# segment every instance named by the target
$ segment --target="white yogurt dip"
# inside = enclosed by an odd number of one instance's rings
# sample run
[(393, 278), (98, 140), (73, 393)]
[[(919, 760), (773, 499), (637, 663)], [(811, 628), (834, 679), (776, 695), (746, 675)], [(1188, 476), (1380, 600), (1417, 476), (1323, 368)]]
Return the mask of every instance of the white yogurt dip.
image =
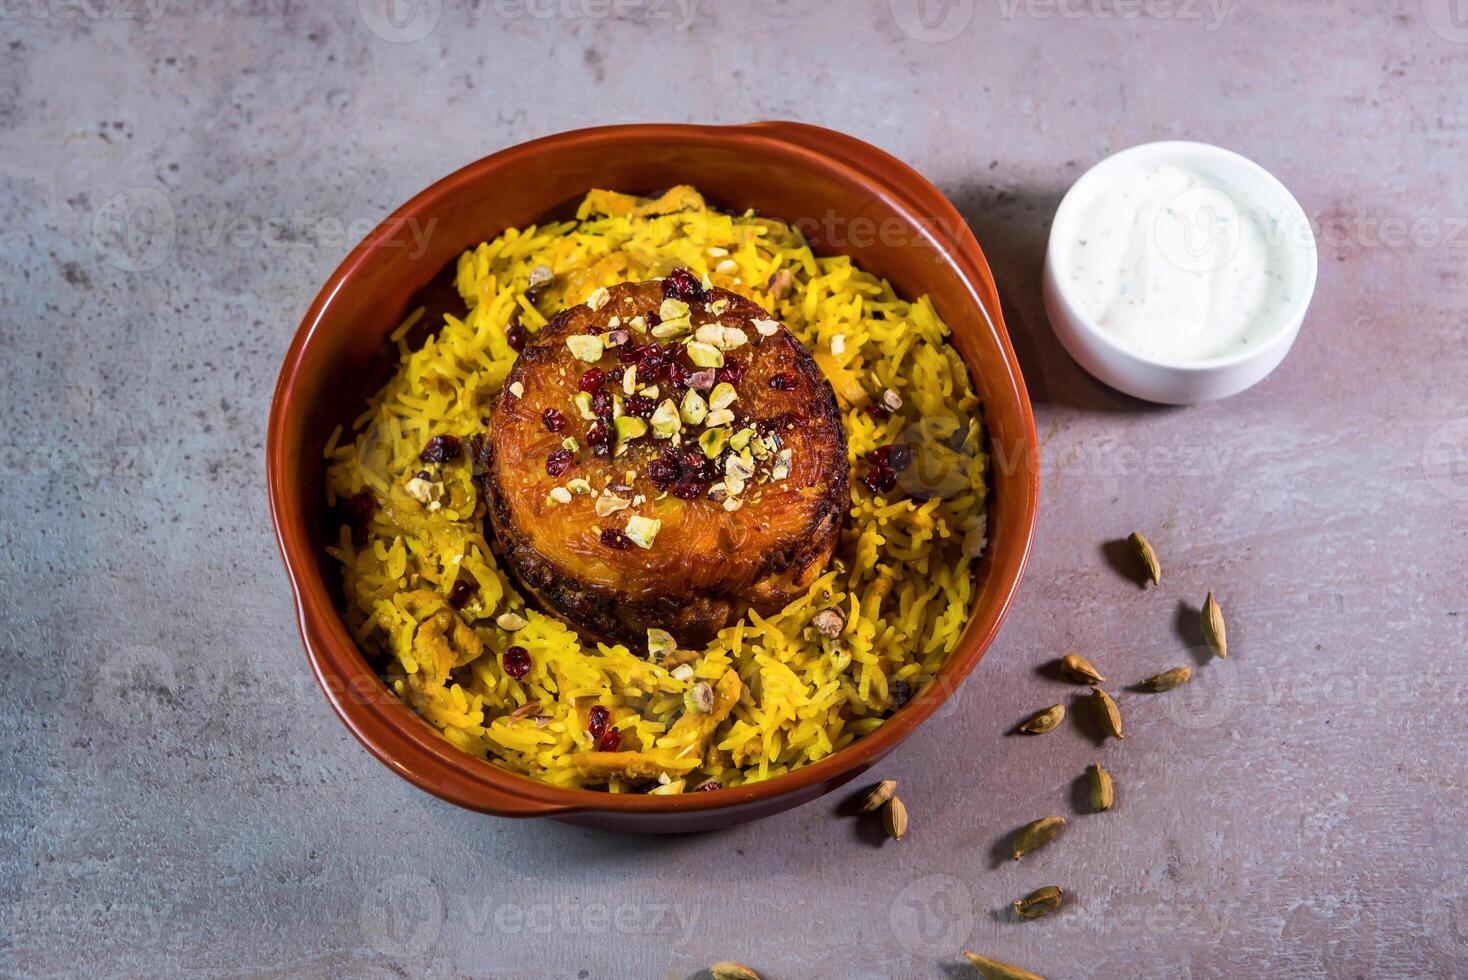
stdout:
[(1186, 166), (1163, 164), (1133, 174), (1111, 186), (1103, 187), (1081, 208), (1061, 250), (1062, 267), (1055, 270), (1081, 311), (1120, 346), (1162, 362), (1195, 363), (1243, 352), (1278, 329), (1281, 313), (1292, 305), (1290, 255), (1276, 218), (1236, 189)]

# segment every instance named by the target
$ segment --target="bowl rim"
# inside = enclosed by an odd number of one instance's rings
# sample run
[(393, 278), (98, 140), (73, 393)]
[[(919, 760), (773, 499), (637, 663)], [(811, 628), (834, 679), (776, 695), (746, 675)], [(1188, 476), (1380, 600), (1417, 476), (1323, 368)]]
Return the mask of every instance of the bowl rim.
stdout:
[[(1306, 212), (1286, 186), (1266, 168), (1242, 154), (1214, 144), (1185, 140), (1165, 140), (1132, 145), (1098, 160), (1071, 185), (1055, 210), (1047, 240), (1044, 279), (1075, 329), (1118, 359), (1183, 375), (1206, 374), (1266, 360), (1278, 353), (1279, 346), (1291, 347), (1313, 297), (1318, 281), (1318, 247)], [(1178, 163), (1202, 157), (1247, 179), (1253, 188), (1263, 187), (1274, 200), (1255, 202), (1261, 206), (1273, 205), (1308, 236), (1308, 241), (1293, 243), (1286, 237), (1282, 247), (1297, 249), (1303, 262), (1295, 282), (1299, 288), (1293, 302), (1280, 313), (1262, 342), (1243, 351), (1188, 361), (1150, 356), (1125, 345), (1106, 332), (1081, 307), (1061, 271), (1060, 251), (1082, 207), (1104, 188), (1103, 182), (1117, 172), (1123, 175), (1141, 161)]]
[[(921, 175), (888, 153), (845, 134), (802, 123), (769, 121), (729, 126), (682, 124), (633, 124), (573, 130), (515, 145), (473, 162), (436, 181), (395, 210), (355, 246), (318, 291), (286, 351), (271, 403), (265, 451), (267, 488), (272, 521), (295, 604), (297, 624), (312, 672), (333, 710), (363, 746), (389, 768), (422, 789), (456, 805), (496, 815), (572, 817), (587, 814), (687, 814), (748, 807), (796, 795), (827, 780), (831, 787), (856, 775), (902, 741), (951, 696), (992, 643), (1014, 601), (1033, 544), (1038, 515), (1039, 472), (1037, 435), (1030, 400), (1003, 320), (993, 276), (971, 230), (948, 199)], [(705, 792), (664, 796), (553, 786), (478, 758), (457, 748), (393, 695), (371, 667), (346, 628), (317, 567), (285, 432), (304, 359), (334, 299), (350, 285), (372, 254), (415, 217), (451, 202), (458, 192), (492, 177), (496, 170), (528, 156), (649, 137), (780, 155), (814, 170), (838, 171), (906, 219), (955, 273), (998, 344), (1006, 376), (991, 379), (1016, 403), (1023, 443), (1005, 462), (1019, 469), (1024, 488), (1002, 564), (991, 543), (990, 576), (997, 576), (990, 601), (981, 607), (977, 587), (964, 630), (932, 682), (875, 731), (822, 759), (771, 779)]]

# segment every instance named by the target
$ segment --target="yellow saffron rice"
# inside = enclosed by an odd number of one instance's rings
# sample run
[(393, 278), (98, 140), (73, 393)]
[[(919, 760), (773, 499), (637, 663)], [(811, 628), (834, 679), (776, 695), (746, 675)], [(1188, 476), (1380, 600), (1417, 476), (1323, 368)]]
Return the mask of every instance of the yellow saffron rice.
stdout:
[[(459, 257), (456, 285), (469, 310), (464, 320), (451, 316), (416, 350), (405, 341), (421, 310), (394, 332), (401, 366), (347, 433), (335, 432), (327, 445), (329, 505), (367, 490), (378, 503), (360, 547), (346, 526), (330, 551), (342, 566), (346, 622), (393, 691), (457, 747), (506, 769), (557, 785), (666, 793), (766, 779), (821, 759), (871, 732), (936, 673), (966, 624), (973, 593), (972, 563), (985, 545), (986, 467), (979, 403), (968, 373), (927, 297), (910, 302), (844, 257), (816, 257), (799, 231), (768, 217), (719, 213), (687, 186), (652, 201), (597, 189), (586, 196), (573, 220), (509, 231)], [(441, 468), (442, 503), (433, 511), (405, 491), (430, 436), (482, 436), (490, 407), (515, 359), (506, 332), (515, 319), (533, 334), (558, 310), (583, 301), (598, 287), (662, 277), (678, 266), (769, 308), (806, 344), (833, 385), (844, 416), (852, 465), (852, 510), (834, 561), (805, 596), (769, 618), (752, 612), (704, 649), (658, 663), (643, 649), (587, 643), (567, 624), (529, 607), (485, 538), (484, 509), (468, 456)], [(861, 482), (869, 451), (898, 441), (912, 445), (914, 461), (891, 493), (876, 497)], [(738, 701), (714, 728), (686, 723), (685, 692), (702, 681), (725, 692), (737, 671)], [(604, 705), (634, 766), (609, 767), (587, 763), (596, 746), (586, 719), (594, 705)], [(504, 671), (500, 656), (512, 645), (529, 651), (531, 669), (517, 680)], [(838, 638), (823, 637), (810, 620), (824, 609), (837, 609), (846, 622)], [(478, 588), (457, 612), (445, 600), (460, 577)], [(526, 290), (538, 266), (555, 274), (531, 302)], [(868, 412), (885, 397), (892, 413)]]

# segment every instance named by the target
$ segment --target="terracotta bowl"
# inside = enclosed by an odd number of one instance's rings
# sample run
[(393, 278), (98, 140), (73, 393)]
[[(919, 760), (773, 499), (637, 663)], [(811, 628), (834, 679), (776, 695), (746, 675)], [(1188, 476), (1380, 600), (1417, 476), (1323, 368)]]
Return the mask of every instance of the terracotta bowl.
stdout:
[[(588, 129), (545, 138), (496, 153), (439, 181), (403, 206), (351, 252), (318, 293), (286, 354), (270, 410), (266, 476), (277, 538), (295, 596), (301, 634), (312, 669), (337, 714), (365, 747), (388, 767), (423, 789), (457, 805), (501, 816), (548, 816), (598, 827), (645, 832), (688, 832), (752, 820), (807, 802), (855, 778), (906, 738), (952, 694), (992, 642), (1017, 589), (1032, 541), (1038, 500), (1036, 433), (1026, 390), (1002, 321), (997, 293), (985, 258), (961, 217), (935, 187), (897, 159), (851, 137), (798, 123), (765, 123), (734, 127), (642, 125)], [(562, 214), (591, 187), (646, 192), (679, 183), (693, 184), (716, 206), (737, 211), (752, 208), (798, 225), (821, 254), (846, 253), (866, 269), (887, 277), (904, 297), (928, 294), (954, 333), (953, 342), (968, 364), (982, 399), (994, 466), (989, 521), (991, 550), (976, 572), (980, 579), (967, 628), (937, 679), (873, 734), (819, 762), (779, 778), (735, 788), (672, 797), (553, 788), (471, 757), (440, 737), (386, 689), (355, 644), (337, 610), (340, 576), (322, 546), (334, 532), (325, 514), (323, 446), (335, 424), (349, 424), (393, 370), (396, 359), (386, 337), (464, 250), (514, 227)]]

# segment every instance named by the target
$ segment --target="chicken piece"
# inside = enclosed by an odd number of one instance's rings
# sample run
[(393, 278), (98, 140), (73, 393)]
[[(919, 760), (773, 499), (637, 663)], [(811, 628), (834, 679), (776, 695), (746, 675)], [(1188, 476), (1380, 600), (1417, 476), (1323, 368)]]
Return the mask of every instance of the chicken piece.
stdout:
[(447, 679), (451, 670), (471, 662), (483, 654), (484, 642), (440, 594), (430, 590), (414, 590), (401, 597), (405, 607), (415, 618), (422, 617), (412, 639), (413, 651), (428, 679), (441, 686)]
[(557, 316), (521, 354), (492, 413), (484, 446), (484, 489), (490, 534), (526, 591), (592, 639), (642, 646), (649, 628), (665, 629), (684, 647), (701, 647), (752, 607), (774, 611), (801, 593), (827, 565), (849, 507), (846, 437), (831, 388), (800, 341), (756, 304), (721, 289), (704, 290), (681, 269), (665, 280), (619, 285)]
[(613, 752), (590, 751), (571, 754), (570, 762), (586, 775), (603, 777), (615, 775), (630, 779), (654, 778), (661, 774), (679, 775), (687, 773), (702, 763), (714, 732), (726, 720), (742, 693), (742, 684), (736, 671), (727, 670), (715, 687), (715, 701), (713, 709), (705, 714), (686, 711), (650, 750)]

